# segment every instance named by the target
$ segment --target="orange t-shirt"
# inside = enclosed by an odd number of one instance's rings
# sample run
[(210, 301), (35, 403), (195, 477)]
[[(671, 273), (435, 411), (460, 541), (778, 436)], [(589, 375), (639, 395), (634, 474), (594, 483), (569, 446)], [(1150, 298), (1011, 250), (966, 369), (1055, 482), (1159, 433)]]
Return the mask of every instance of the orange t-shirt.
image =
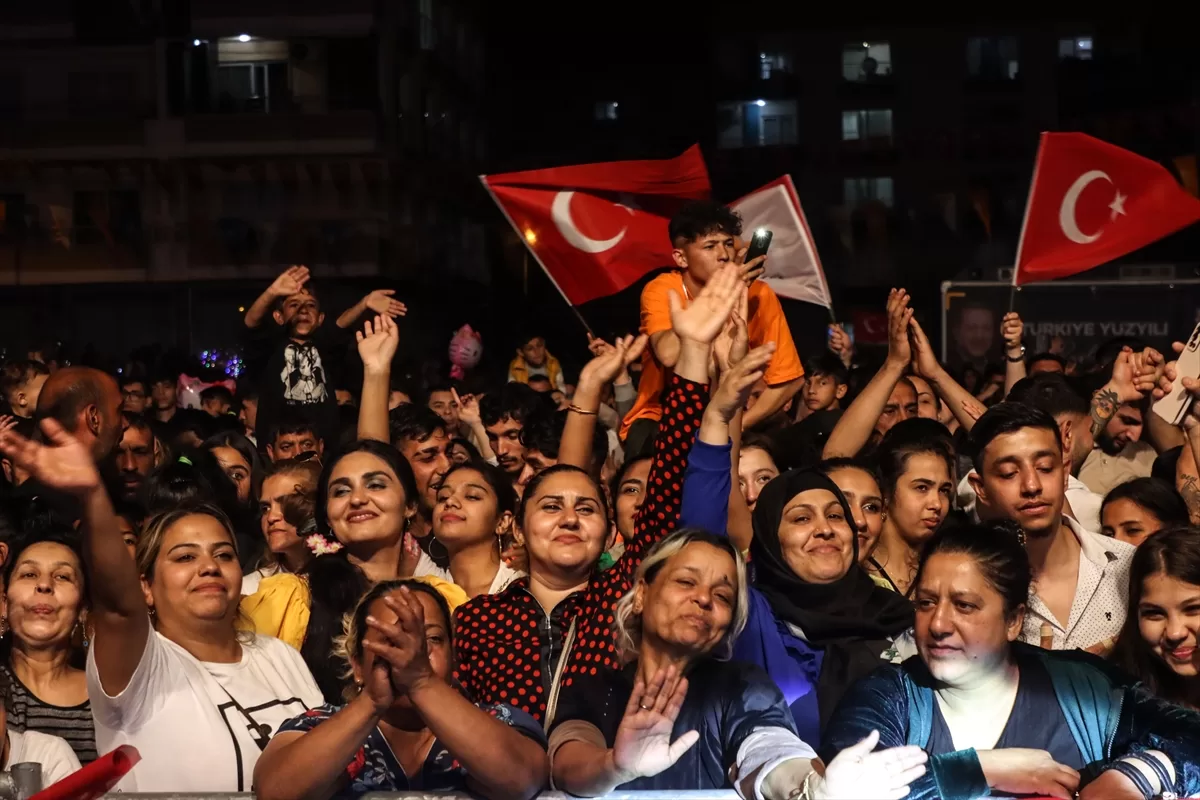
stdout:
[[(764, 380), (771, 387), (804, 377), (803, 368), (780, 303), (774, 291), (759, 279), (750, 284), (748, 302), (748, 331), (751, 349), (772, 340), (778, 345), (764, 373)], [(674, 290), (686, 306), (688, 302), (681, 271), (672, 271), (659, 276), (646, 285), (641, 295), (640, 308), (640, 331), (648, 336), (671, 329), (668, 294)], [(638, 396), (633, 407), (623, 421), (620, 434), (623, 439), (637, 419), (661, 420), (661, 394), (666, 384), (667, 371), (657, 360), (649, 345), (642, 357), (642, 370)]]

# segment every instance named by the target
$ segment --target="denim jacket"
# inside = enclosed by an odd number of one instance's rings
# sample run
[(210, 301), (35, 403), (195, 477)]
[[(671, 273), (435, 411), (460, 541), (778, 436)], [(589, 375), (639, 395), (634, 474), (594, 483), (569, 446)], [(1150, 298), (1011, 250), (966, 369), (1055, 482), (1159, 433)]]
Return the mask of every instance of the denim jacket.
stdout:
[[(1050, 675), (1057, 700), (1085, 762), (1084, 783), (1095, 777), (1117, 758), (1134, 756), (1146, 750), (1160, 750), (1172, 760), (1176, 778), (1173, 792), (1184, 797), (1200, 791), (1200, 714), (1171, 704), (1130, 683), (1104, 661), (1079, 651), (1048, 651), (1015, 642), (1012, 646), (1016, 661), (1038, 659)], [(827, 761), (841, 750), (861, 740), (873, 730), (880, 731), (879, 749), (905, 745), (927, 746), (934, 717), (934, 681), (918, 655), (898, 665), (885, 665), (854, 686), (843, 699), (822, 741), (822, 755)], [(910, 800), (968, 800), (988, 796), (989, 788), (974, 748), (930, 757), (927, 773), (910, 786)]]

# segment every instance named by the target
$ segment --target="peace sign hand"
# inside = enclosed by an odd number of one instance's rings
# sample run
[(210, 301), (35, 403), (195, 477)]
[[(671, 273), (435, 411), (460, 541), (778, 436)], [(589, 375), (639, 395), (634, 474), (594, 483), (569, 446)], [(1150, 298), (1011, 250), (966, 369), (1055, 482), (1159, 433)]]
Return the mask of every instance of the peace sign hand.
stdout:
[(637, 778), (657, 775), (670, 767), (699, 740), (699, 733), (693, 730), (685, 733), (672, 743), (670, 737), (687, 692), (688, 680), (679, 676), (678, 668), (673, 665), (656, 671), (647, 685), (641, 676), (637, 678), (613, 744), (613, 762), (618, 771), (626, 777), (621, 783)]

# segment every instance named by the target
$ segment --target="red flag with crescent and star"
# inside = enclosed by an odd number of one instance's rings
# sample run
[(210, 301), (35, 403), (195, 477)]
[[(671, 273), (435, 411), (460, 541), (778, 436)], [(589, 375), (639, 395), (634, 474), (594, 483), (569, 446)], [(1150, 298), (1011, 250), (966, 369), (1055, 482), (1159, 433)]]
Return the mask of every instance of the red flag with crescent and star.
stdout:
[(1014, 272), (1014, 286), (1069, 276), (1110, 261), (1160, 239), (1200, 219), (1200, 200), (1190, 195), (1161, 164), (1081, 133), (1043, 133), (1031, 186)]
[(656, 269), (674, 265), (667, 230), (669, 219), (685, 201), (708, 198), (711, 186), (698, 144), (674, 159), (610, 162), (480, 176), (481, 181), (566, 300), (574, 306), (621, 291)]

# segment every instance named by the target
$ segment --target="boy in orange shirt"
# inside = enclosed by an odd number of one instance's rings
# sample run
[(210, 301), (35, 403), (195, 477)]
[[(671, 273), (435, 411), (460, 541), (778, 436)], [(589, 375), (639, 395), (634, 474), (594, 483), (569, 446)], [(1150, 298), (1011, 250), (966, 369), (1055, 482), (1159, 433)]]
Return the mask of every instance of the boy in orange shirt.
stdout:
[[(747, 251), (736, 242), (743, 224), (736, 212), (713, 201), (694, 201), (681, 208), (668, 225), (677, 270), (662, 274), (647, 284), (640, 297), (641, 332), (650, 336), (650, 345), (642, 356), (643, 367), (637, 400), (623, 422), (621, 434), (626, 443), (626, 452), (639, 452), (644, 442), (655, 434), (661, 415), (661, 393), (679, 353), (679, 341), (670, 324), (669, 297), (673, 291), (686, 306), (717, 271), (730, 261), (741, 264)], [(748, 331), (751, 349), (772, 340), (778, 345), (763, 377), (768, 387), (751, 410), (744, 413), (743, 428), (749, 428), (782, 408), (802, 388), (804, 372), (778, 298), (771, 288), (757, 279), (762, 272), (766, 257), (759, 257), (743, 265), (743, 277), (748, 285)]]

